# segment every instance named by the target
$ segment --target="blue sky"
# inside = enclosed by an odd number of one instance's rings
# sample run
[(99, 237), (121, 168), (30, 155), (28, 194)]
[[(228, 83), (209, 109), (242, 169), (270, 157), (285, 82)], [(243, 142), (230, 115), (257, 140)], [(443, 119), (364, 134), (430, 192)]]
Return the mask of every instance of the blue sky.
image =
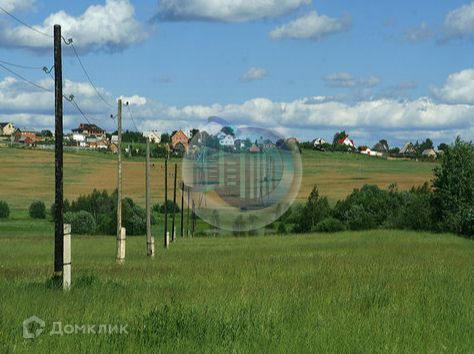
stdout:
[[(474, 30), (474, 1), (377, 1), (243, 0), (237, 4), (230, 0), (167, 0), (155, 1), (103, 0), (72, 2), (21, 0), (0, 0), (0, 6), (39, 30), (50, 33), (52, 22), (62, 24), (65, 37), (72, 37), (90, 76), (105, 98), (113, 104), (118, 96), (126, 97), (139, 130), (157, 129), (162, 131), (203, 126), (209, 115), (218, 115), (236, 124), (263, 126), (304, 140), (322, 136), (329, 139), (337, 130), (346, 129), (359, 144), (371, 144), (384, 137), (397, 146), (407, 140), (431, 138), (437, 142), (453, 140), (458, 133), (466, 139), (474, 139), (474, 71), (472, 62)], [(39, 92), (0, 67), (0, 121), (12, 120), (20, 127), (37, 128), (52, 127), (52, 98), (49, 92)], [(0, 60), (27, 65), (52, 66), (51, 40), (24, 27), (0, 11)], [(102, 103), (90, 86), (70, 48), (64, 46), (64, 78), (71, 81), (65, 85), (89, 118), (109, 129), (113, 129), (113, 122), (107, 118), (115, 110)], [(6, 66), (29, 79), (49, 88), (52, 81), (40, 70), (27, 70)], [(65, 126), (71, 128), (84, 119), (70, 106), (66, 111)]]

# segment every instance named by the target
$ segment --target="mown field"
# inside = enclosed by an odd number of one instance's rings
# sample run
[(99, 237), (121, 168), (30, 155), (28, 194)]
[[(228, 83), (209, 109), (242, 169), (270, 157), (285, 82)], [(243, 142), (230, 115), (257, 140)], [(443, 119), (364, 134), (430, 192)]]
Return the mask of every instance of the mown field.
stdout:
[[(167, 250), (157, 247), (156, 259), (146, 259), (144, 237), (128, 237), (126, 263), (120, 266), (115, 263), (115, 242), (113, 237), (73, 237), (73, 287), (68, 293), (50, 287), (47, 280), (52, 270), (52, 236), (42, 235), (0, 237), (0, 352), (89, 352), (168, 352), (311, 352), (368, 353), (393, 352), (468, 353), (474, 348), (474, 242), (453, 235), (377, 230), (368, 232), (351, 232), (326, 235), (231, 237), (180, 239)], [(126, 324), (128, 334), (77, 334), (49, 335), (55, 321), (67, 325)], [(33, 341), (22, 338), (22, 320), (35, 314), (46, 322), (45, 332)]]
[[(385, 189), (392, 183), (396, 183), (400, 189), (407, 189), (431, 180), (434, 163), (398, 160), (396, 161), (372, 158), (358, 154), (324, 153), (304, 149), (302, 156), (303, 162), (303, 178), (298, 200), (306, 199), (314, 185), (318, 186), (321, 194), (326, 196), (333, 202), (350, 194), (352, 190), (366, 184), (376, 184)], [(31, 202), (40, 199), (50, 206), (54, 199), (54, 153), (50, 151), (29, 150), (0, 148), (0, 199), (6, 200), (13, 209), (27, 209)], [(65, 196), (70, 199), (76, 199), (79, 195), (90, 193), (94, 188), (112, 190), (116, 188), (116, 156), (93, 152), (70, 152), (64, 154)], [(123, 176), (124, 195), (132, 197), (137, 203), (143, 205), (145, 196), (145, 168), (143, 159), (125, 160)], [(153, 200), (159, 202), (163, 200), (164, 163), (162, 159), (152, 161), (153, 165), (151, 171)], [(170, 162), (179, 164), (181, 160), (177, 159)]]

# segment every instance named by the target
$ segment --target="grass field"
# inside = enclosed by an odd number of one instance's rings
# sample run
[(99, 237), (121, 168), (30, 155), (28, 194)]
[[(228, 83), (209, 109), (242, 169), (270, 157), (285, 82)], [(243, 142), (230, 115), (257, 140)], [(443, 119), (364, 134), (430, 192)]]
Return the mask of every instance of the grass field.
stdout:
[[(397, 183), (400, 189), (407, 189), (431, 180), (434, 163), (413, 161), (376, 159), (357, 154), (327, 153), (304, 150), (302, 155), (303, 163), (303, 178), (298, 200), (306, 199), (314, 185), (318, 186), (322, 195), (326, 195), (333, 202), (348, 195), (352, 190), (366, 184), (377, 184), (384, 189), (392, 183)], [(50, 151), (29, 150), (0, 148), (0, 199), (6, 200), (12, 208), (26, 210), (33, 200), (42, 200), (49, 206), (54, 200), (54, 153)], [(93, 152), (70, 152), (64, 154), (64, 168), (65, 180), (64, 184), (65, 196), (70, 199), (76, 199), (79, 195), (90, 193), (94, 188), (112, 190), (116, 188), (116, 156)], [(131, 197), (139, 204), (144, 205), (145, 181), (144, 160), (133, 159), (124, 161), (123, 187), (125, 195)], [(163, 199), (163, 160), (155, 160), (151, 171), (153, 200), (161, 202)]]
[[(67, 293), (48, 287), (47, 277), (52, 273), (52, 236), (24, 236), (0, 237), (0, 352), (129, 352), (343, 352), (347, 353), (386, 352), (412, 352), (451, 353), (473, 352), (474, 341), (474, 242), (454, 236), (384, 230), (380, 231), (341, 233), (329, 235), (276, 236), (237, 238), (231, 237), (180, 239), (168, 251), (158, 247), (155, 259), (147, 259), (145, 255), (145, 241), (143, 237), (128, 237), (127, 260), (124, 266), (115, 265), (115, 241), (113, 237), (73, 237), (73, 288)], [(91, 334), (49, 335), (54, 322), (74, 325), (127, 324), (128, 334)], [(35, 314), (46, 322), (45, 333), (33, 340), (22, 339), (22, 320)]]

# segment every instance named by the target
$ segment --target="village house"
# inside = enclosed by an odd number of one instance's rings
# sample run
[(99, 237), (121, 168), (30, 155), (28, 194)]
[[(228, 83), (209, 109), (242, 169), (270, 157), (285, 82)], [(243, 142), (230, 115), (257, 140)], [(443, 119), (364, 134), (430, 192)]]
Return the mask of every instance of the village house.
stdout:
[(14, 134), (15, 132), (15, 128), (13, 124), (14, 123), (6, 122), (0, 122), (0, 135), (6, 136), (10, 136)]
[(422, 156), (428, 158), (433, 158), (433, 159), (437, 157), (437, 154), (435, 150), (433, 149), (426, 149), (422, 152)]
[(376, 151), (370, 149), (370, 148), (366, 146), (362, 146), (360, 147), (359, 148), (359, 152), (362, 154), (367, 155), (373, 157), (382, 157), (383, 155), (383, 153)]
[(250, 153), (260, 153), (261, 150), (260, 149), (256, 144), (252, 144), (252, 145), (249, 150)]
[(171, 147), (174, 151), (187, 152), (188, 150), (189, 144), (189, 140), (187, 136), (182, 130), (177, 130), (179, 131), (174, 132), (171, 137)]
[(356, 147), (356, 146), (353, 140), (349, 138), (349, 137), (347, 134), (346, 136), (337, 140), (337, 144), (344, 145), (352, 149), (355, 149)]
[(81, 134), (87, 137), (88, 136), (95, 136), (101, 138), (105, 137), (106, 133), (106, 131), (94, 124), (91, 124), (81, 123), (78, 128), (72, 129), (73, 134)]
[(233, 136), (232, 135), (222, 134), (219, 139), (219, 143), (221, 146), (228, 147), (234, 147), (235, 141)]
[(148, 138), (151, 143), (156, 144), (160, 144), (161, 140), (161, 133), (160, 133), (156, 131), (146, 131), (148, 132), (143, 132), (143, 136), (146, 138)]
[(400, 149), (399, 154), (404, 155), (414, 155), (416, 154), (416, 150), (414, 145), (410, 142), (408, 142)]

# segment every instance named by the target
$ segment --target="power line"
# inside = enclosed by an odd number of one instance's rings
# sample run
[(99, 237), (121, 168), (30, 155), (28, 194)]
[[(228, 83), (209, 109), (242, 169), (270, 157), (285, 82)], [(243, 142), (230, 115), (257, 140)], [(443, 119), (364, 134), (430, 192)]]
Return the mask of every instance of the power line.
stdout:
[(29, 84), (47, 92), (51, 92), (52, 93), (53, 91), (35, 83), (36, 82), (31, 81), (27, 79), (21, 75), (10, 69), (4, 65), (0, 63), (0, 67), (12, 74), (21, 80)]
[(12, 63), (4, 60), (0, 60), (0, 63), (10, 66), (12, 66), (18, 68), (24, 69), (39, 70), (43, 70), (44, 68), (45, 67), (35, 66), (29, 66)]
[(12, 18), (24, 26), (37, 33), (50, 38), (53, 38), (53, 35), (48, 34), (37, 29), (23, 21), (8, 11), (2, 7), (0, 5), (0, 10), (4, 12), (4, 13)]
[(130, 117), (137, 132), (139, 132), (139, 130), (136, 124), (135, 123), (130, 107), (129, 103), (127, 101), (126, 106), (127, 106)]
[(99, 97), (104, 103), (110, 107), (113, 107), (109, 102), (105, 100), (105, 99), (94, 84), (91, 79), (81, 60), (77, 51), (72, 41), (72, 39), (69, 39), (66, 43), (71, 46), (76, 57), (82, 69), (90, 84), (94, 89)]

